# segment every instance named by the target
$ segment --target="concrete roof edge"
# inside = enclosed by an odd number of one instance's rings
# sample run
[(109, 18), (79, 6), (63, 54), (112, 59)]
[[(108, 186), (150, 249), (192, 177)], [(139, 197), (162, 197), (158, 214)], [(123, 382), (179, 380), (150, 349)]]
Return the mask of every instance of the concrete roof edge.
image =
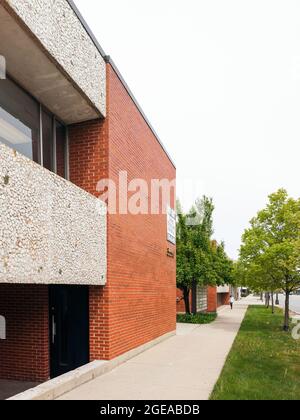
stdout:
[(136, 106), (143, 118), (154, 135), (173, 166), (176, 170), (175, 164), (173, 160), (170, 156), (166, 148), (155, 130), (147, 117), (139, 103), (133, 94), (131, 90), (118, 69), (116, 65), (110, 56), (106, 55), (104, 51), (90, 28), (80, 12), (75, 4), (73, 0), (67, 0), (67, 1), (80, 21), (87, 33), (90, 37), (94, 44), (105, 61), (107, 63), (111, 65), (127, 92)]
[(96, 47), (103, 58), (104, 59), (106, 55), (100, 44), (93, 33), (89, 26), (83, 17), (81, 13), (73, 0), (67, 0), (71, 8), (77, 16), (79, 20)]

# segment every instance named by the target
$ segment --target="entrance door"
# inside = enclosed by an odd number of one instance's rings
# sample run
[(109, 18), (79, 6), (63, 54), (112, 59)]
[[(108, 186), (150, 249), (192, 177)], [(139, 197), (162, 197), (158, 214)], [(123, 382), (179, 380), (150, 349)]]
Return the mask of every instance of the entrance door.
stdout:
[(89, 362), (89, 304), (88, 287), (82, 286), (50, 286), (49, 297), (49, 304), (50, 314), (49, 318), (50, 326), (50, 351), (51, 377), (54, 378), (77, 368)]

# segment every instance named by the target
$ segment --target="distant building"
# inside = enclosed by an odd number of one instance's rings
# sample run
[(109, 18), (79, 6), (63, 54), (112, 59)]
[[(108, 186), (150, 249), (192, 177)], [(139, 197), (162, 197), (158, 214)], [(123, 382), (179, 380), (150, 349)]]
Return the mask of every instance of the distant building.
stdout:
[[(240, 299), (239, 292), (229, 286), (225, 285), (226, 286), (208, 286), (206, 287), (194, 286), (190, 294), (190, 306), (193, 313), (204, 312), (217, 312), (217, 309), (222, 306), (229, 305), (230, 295), (234, 292), (236, 299)], [(177, 313), (185, 313), (185, 305), (183, 296), (183, 292), (179, 289), (177, 289)]]

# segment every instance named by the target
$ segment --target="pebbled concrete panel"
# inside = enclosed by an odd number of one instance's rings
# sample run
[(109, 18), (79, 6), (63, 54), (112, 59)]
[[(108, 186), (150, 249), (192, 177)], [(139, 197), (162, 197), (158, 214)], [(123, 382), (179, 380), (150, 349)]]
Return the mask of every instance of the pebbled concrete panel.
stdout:
[(6, 6), (10, 8), (25, 24), (36, 38), (38, 39), (48, 53), (63, 69), (90, 100), (103, 116), (106, 117), (106, 70), (105, 61), (82, 25), (72, 8), (66, 0), (32, 0), (28, 1), (20, 0), (5, 0)]
[(221, 286), (217, 287), (217, 293), (229, 293), (230, 291), (230, 287), (227, 285), (223, 285), (225, 286)]
[(107, 250), (106, 237), (106, 205), (96, 198), (67, 181), (50, 172), (4, 145), (0, 144), (0, 283), (37, 284), (104, 285), (106, 281)]

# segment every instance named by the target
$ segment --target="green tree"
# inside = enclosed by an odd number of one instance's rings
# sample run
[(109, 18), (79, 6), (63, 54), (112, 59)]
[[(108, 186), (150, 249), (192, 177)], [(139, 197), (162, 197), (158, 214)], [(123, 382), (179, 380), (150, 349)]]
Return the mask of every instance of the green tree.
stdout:
[(215, 275), (215, 283), (219, 285), (229, 284), (234, 286), (234, 267), (233, 260), (229, 259), (225, 251), (225, 246), (224, 242), (218, 244), (213, 242), (212, 247), (213, 245), (213, 264)]
[(285, 190), (282, 189), (269, 196), (269, 201), (265, 209), (259, 212), (256, 217), (251, 220), (250, 224), (250, 228), (246, 230), (243, 236), (240, 257), (241, 263), (245, 271), (244, 275), (248, 286), (255, 291), (269, 291), (274, 292), (278, 290), (283, 290), (286, 296), (285, 305), (284, 328), (285, 332), (289, 330), (289, 324), (290, 294), (300, 287), (300, 199), (297, 200), (290, 198)]
[(231, 278), (232, 263), (225, 254), (224, 244), (218, 245), (211, 238), (213, 234), (213, 214), (214, 208), (212, 199), (205, 197), (196, 201), (195, 205), (188, 214), (183, 214), (179, 201), (177, 205), (178, 220), (177, 225), (177, 287), (183, 291), (186, 313), (191, 313), (190, 302), (190, 295), (192, 288), (196, 285), (204, 286), (208, 285), (223, 284)]
[(195, 253), (193, 249), (192, 241), (191, 237), (190, 230), (187, 225), (187, 216), (183, 214), (180, 208), (180, 206), (178, 203), (177, 208), (178, 217), (177, 224), (177, 234), (176, 232), (177, 240), (177, 287), (183, 291), (186, 313), (190, 313), (190, 309), (189, 296), (192, 285), (193, 284), (194, 272), (192, 264), (196, 257)]

